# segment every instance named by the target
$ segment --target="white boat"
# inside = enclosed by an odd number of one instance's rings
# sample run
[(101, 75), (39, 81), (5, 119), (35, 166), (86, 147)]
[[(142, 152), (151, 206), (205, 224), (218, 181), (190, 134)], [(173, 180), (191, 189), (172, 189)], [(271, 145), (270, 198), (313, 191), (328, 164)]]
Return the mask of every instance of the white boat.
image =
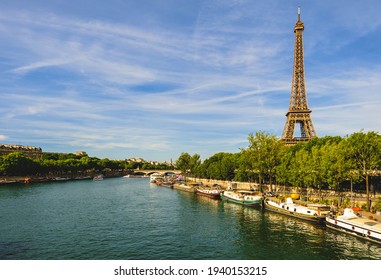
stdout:
[(263, 198), (263, 196), (256, 192), (240, 190), (229, 190), (221, 193), (221, 199), (225, 201), (232, 202), (243, 205), (248, 206), (261, 206)]
[(198, 194), (206, 196), (213, 198), (219, 199), (220, 197), (221, 192), (223, 191), (220, 186), (216, 184), (211, 187), (209, 186), (200, 186), (196, 188), (197, 195)]
[(352, 208), (346, 208), (343, 215), (340, 215), (336, 217), (333, 215), (328, 215), (326, 218), (326, 223), (327, 227), (350, 234), (355, 236), (361, 238), (381, 244), (381, 224), (380, 222), (356, 215)]
[(305, 206), (299, 204), (295, 204), (291, 198), (286, 198), (286, 202), (277, 202), (271, 198), (266, 198), (264, 204), (266, 209), (275, 212), (298, 218), (310, 221), (319, 222), (324, 223), (326, 217), (330, 212), (330, 206), (319, 204), (308, 204)]
[(157, 180), (164, 180), (164, 178), (162, 174), (158, 173), (154, 173), (150, 175), (150, 183), (156, 183)]
[(197, 189), (199, 186), (199, 184), (197, 183), (193, 183), (187, 184), (182, 183), (178, 184), (174, 184), (173, 187), (174, 189), (178, 189), (179, 190), (188, 192), (195, 193)]
[(125, 178), (147, 178), (150, 176), (146, 175), (135, 175), (129, 174), (122, 177)]
[(99, 175), (97, 175), (93, 177), (93, 181), (98, 181), (103, 180), (103, 175), (101, 174)]
[(68, 177), (67, 177), (55, 177), (54, 180), (57, 181), (67, 181), (72, 179)]

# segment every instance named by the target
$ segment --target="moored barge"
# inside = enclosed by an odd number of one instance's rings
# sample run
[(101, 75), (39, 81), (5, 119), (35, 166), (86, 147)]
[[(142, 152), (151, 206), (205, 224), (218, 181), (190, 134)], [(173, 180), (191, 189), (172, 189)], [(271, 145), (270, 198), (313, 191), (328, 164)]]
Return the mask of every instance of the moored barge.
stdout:
[(354, 210), (350, 208), (346, 208), (343, 215), (335, 216), (331, 214), (326, 217), (326, 223), (327, 227), (367, 240), (375, 242), (381, 245), (381, 223), (377, 221), (365, 217), (361, 217), (355, 214)]
[(196, 190), (197, 194), (210, 197), (215, 199), (219, 199), (221, 194), (222, 190), (220, 186), (216, 184), (211, 187), (209, 186), (201, 186), (196, 188)]
[(257, 206), (261, 206), (262, 202), (263, 196), (255, 192), (249, 191), (240, 190), (236, 190), (232, 191), (233, 190), (228, 190), (221, 193), (221, 199), (225, 201), (240, 204), (245, 206), (249, 206), (253, 207)]
[(321, 223), (324, 223), (326, 217), (330, 212), (330, 207), (326, 205), (318, 204), (307, 204), (307, 206), (300, 205), (293, 202), (292, 198), (286, 198), (286, 202), (281, 202), (279, 203), (270, 198), (266, 198), (264, 202), (265, 209), (270, 211), (275, 212), (305, 220)]

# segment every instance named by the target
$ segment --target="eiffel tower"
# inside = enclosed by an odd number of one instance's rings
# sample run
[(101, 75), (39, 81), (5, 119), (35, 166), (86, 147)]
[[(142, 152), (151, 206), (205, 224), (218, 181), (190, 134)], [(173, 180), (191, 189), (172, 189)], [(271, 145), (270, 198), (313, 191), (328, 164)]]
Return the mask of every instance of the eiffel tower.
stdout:
[[(303, 35), (304, 25), (300, 18), (300, 8), (298, 8), (298, 20), (295, 25), (294, 29), (295, 37), (294, 59), (291, 94), (289, 109), (286, 115), (287, 118), (281, 139), (288, 145), (292, 145), (310, 140), (317, 136), (312, 121), (310, 114), (312, 111), (308, 108), (304, 74), (304, 63), (303, 40)], [(298, 125), (300, 128), (300, 136), (295, 136), (295, 129)]]

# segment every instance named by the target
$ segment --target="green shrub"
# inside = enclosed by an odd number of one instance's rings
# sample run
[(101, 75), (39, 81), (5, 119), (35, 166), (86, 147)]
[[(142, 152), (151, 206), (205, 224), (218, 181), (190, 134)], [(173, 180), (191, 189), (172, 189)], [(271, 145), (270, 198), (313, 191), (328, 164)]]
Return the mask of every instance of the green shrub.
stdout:
[(381, 211), (381, 197), (379, 198), (378, 198), (374, 206), (374, 210), (377, 211)]

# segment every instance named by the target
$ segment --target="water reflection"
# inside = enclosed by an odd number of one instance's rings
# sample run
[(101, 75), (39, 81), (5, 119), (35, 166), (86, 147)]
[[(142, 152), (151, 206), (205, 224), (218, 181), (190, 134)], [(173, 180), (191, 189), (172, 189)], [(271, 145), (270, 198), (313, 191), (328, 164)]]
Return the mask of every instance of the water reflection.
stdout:
[(381, 259), (381, 252), (380, 247), (376, 244), (360, 240), (354, 237), (338, 232), (333, 232), (322, 225), (263, 210), (261, 208), (257, 209), (223, 201), (217, 201), (206, 197), (189, 194), (182, 194), (197, 204), (196, 201), (200, 204), (207, 205), (207, 211), (217, 212), (224, 215), (222, 222), (228, 224), (224, 238), (225, 244), (243, 258), (250, 259), (292, 259), (296, 260), (309, 259)]
[(218, 206), (221, 202), (221, 200), (212, 198), (207, 196), (195, 194), (196, 197), (198, 201), (204, 204), (212, 206)]
[(373, 243), (369, 241), (363, 240), (351, 235), (340, 232), (327, 228), (325, 233), (326, 239), (327, 244), (330, 244), (331, 251), (342, 259), (354, 259), (352, 260), (361, 259), (381, 259), (381, 247), (377, 244)]
[(90, 181), (46, 184), (15, 188), (4, 187), (0, 188), (0, 204), (2, 208), (0, 215), (0, 258), (31, 259), (53, 259), (57, 258), (78, 259), (273, 259), (307, 259), (381, 259), (381, 247), (345, 234), (331, 230), (313, 223), (256, 208), (230, 203), (191, 193), (150, 185), (148, 180), (108, 179), (94, 183)]

